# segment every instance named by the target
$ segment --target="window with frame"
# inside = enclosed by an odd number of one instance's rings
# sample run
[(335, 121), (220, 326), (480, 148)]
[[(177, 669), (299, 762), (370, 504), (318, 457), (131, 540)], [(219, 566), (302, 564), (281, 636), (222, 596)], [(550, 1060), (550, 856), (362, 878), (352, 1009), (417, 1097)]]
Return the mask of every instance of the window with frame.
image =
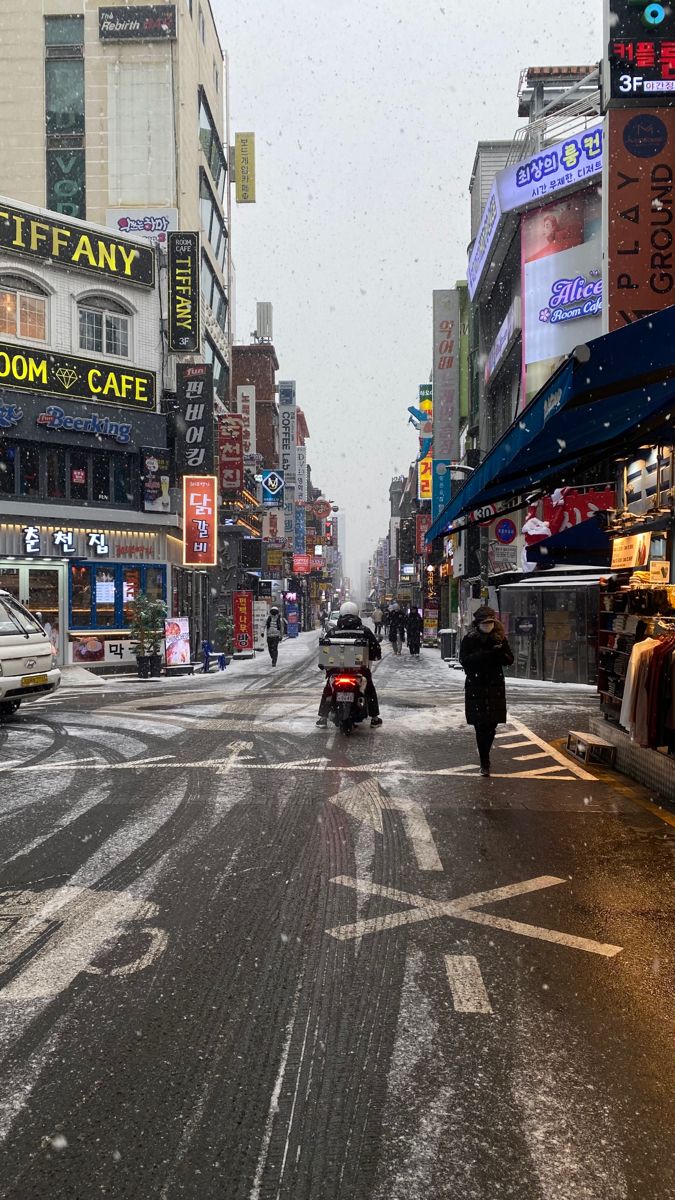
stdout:
[(206, 254), (202, 251), (201, 289), (203, 298), (210, 308), (217, 323), (223, 331), (227, 332), (227, 315), (228, 303), (226, 295), (215, 274)]
[(45, 341), (47, 337), (47, 299), (45, 293), (34, 283), (21, 277), (8, 275), (0, 275), (0, 334), (35, 341)]
[(221, 268), (224, 269), (227, 256), (227, 246), (228, 234), (225, 219), (215, 198), (207, 179), (205, 171), (200, 170), (200, 208), (202, 229), (212, 248), (214, 257)]
[(94, 298), (78, 303), (79, 341), (80, 349), (98, 354), (124, 358), (130, 358), (131, 317), (122, 306), (109, 299), (99, 301)]
[(92, 505), (114, 503), (116, 507), (132, 508), (137, 502), (138, 459), (134, 454), (110, 453), (82, 448), (19, 442), (6, 440), (0, 442), (0, 496), (13, 497), (29, 496), (45, 500), (63, 500), (67, 502)]
[(203, 88), (199, 87), (199, 131), (200, 141), (219, 199), (223, 196), (227, 166), (227, 162), (220, 138), (213, 120)]
[(217, 349), (211, 339), (206, 336), (204, 344), (204, 356), (207, 362), (211, 364), (213, 368), (213, 385), (215, 393), (221, 400), (225, 400), (229, 387), (229, 370), (226, 361)]
[(141, 593), (145, 593), (152, 599), (166, 600), (166, 567), (141, 564), (102, 563), (98, 564), (71, 564), (70, 574), (70, 622), (72, 628), (93, 630), (127, 629), (131, 622), (133, 600)]

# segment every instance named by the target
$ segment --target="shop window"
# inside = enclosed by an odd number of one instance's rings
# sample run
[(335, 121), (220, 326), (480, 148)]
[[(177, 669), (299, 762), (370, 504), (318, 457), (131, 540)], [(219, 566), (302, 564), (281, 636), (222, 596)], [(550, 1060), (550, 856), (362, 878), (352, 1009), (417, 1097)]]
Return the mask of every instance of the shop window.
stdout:
[(113, 503), (127, 506), (134, 502), (134, 487), (132, 469), (132, 460), (129, 456), (115, 455), (113, 462)]
[(38, 496), (40, 492), (40, 460), (39, 449), (36, 445), (22, 444), (20, 448), (19, 461), (20, 486), (19, 490), (22, 496)]
[(76, 501), (87, 501), (88, 494), (89, 458), (88, 453), (74, 450), (70, 454), (70, 499)]
[(114, 567), (106, 566), (94, 567), (95, 583), (95, 599), (96, 627), (101, 628), (113, 628), (116, 624), (116, 573)]
[(45, 341), (47, 336), (47, 302), (44, 293), (29, 281), (9, 276), (0, 276), (0, 334), (37, 341)]
[(152, 598), (165, 600), (166, 594), (166, 568), (142, 565), (127, 565), (111, 563), (103, 565), (71, 565), (70, 591), (71, 627), (75, 629), (124, 629), (129, 627), (131, 620), (131, 607), (135, 598), (144, 591)]
[(0, 495), (15, 495), (16, 485), (16, 474), (15, 470), (16, 450), (16, 446), (12, 443), (0, 444)]
[(90, 628), (94, 627), (92, 604), (91, 567), (85, 566), (73, 566), (71, 568), (71, 606), (70, 623), (73, 628)]
[(95, 503), (100, 503), (109, 502), (111, 497), (110, 478), (110, 463), (107, 456), (100, 454), (93, 454), (93, 461), (92, 477), (93, 485), (93, 499)]
[(91, 352), (125, 358), (129, 358), (130, 336), (130, 318), (121, 307), (111, 301), (99, 302), (89, 299), (86, 303), (78, 306), (79, 318), (79, 341), (80, 349)]
[(64, 449), (59, 447), (49, 447), (46, 452), (47, 497), (51, 499), (64, 499), (66, 495), (66, 454)]

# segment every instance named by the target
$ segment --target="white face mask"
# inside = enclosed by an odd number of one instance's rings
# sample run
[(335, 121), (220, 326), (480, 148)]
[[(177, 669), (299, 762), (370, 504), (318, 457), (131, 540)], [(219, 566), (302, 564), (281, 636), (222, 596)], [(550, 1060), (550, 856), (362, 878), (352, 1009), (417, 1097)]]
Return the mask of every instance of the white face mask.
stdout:
[(481, 622), (479, 626), (480, 631), (487, 634), (492, 632), (494, 629), (494, 621), (487, 621), (485, 622)]

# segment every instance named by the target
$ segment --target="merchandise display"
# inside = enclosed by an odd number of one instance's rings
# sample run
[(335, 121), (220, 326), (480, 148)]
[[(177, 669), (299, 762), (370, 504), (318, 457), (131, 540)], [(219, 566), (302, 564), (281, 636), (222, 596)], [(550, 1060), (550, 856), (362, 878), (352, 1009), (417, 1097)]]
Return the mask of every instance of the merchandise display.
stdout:
[(639, 745), (675, 754), (675, 587), (650, 587), (637, 572), (628, 586), (610, 582), (602, 593), (599, 627), (599, 670), (598, 687), (604, 716), (622, 726)]

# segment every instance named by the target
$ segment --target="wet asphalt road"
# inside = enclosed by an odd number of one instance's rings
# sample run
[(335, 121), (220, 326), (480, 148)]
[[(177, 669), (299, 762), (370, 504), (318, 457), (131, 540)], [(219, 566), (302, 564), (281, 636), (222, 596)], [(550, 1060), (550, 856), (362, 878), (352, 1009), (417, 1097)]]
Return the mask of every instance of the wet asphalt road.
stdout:
[(253, 671), (153, 688), (136, 684), (26, 706), (0, 732), (0, 1192), (3, 1200), (92, 1200), (97, 1196), (157, 1200), (670, 1200), (675, 1196), (673, 942), (675, 829), (633, 803), (625, 789), (589, 776), (546, 744), (585, 722), (594, 702), (580, 693), (514, 690), (488, 781), (478, 778), (472, 733), (464, 726), (459, 678), (441, 672), (428, 651), (419, 662), (386, 656), (376, 675), (385, 721), (382, 730), (358, 729), (349, 741), (313, 727), (321, 683), (310, 638), (273, 672)]

